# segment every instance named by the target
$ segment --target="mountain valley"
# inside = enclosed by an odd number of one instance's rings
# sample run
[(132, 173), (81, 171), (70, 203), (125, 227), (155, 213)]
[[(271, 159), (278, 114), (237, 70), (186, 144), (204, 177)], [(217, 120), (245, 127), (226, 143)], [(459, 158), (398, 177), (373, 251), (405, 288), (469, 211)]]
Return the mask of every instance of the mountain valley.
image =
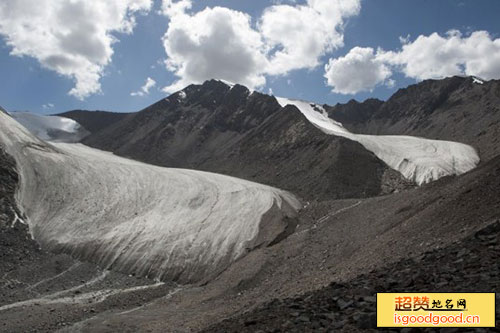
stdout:
[[(217, 80), (189, 86), (137, 113), (124, 114), (78, 110), (29, 122), (43, 132), (24, 127), (4, 111), (0, 115), (1, 154), (0, 246), (3, 251), (0, 314), (4, 331), (112, 332), (117, 331), (235, 332), (326, 331), (341, 328), (350, 331), (373, 328), (374, 292), (435, 290), (444, 280), (449, 290), (462, 290), (476, 278), (474, 262), (483, 260), (477, 278), (484, 282), (472, 291), (498, 288), (498, 225), (500, 218), (500, 153), (495, 145), (500, 118), (498, 80), (475, 84), (471, 78), (456, 77), (437, 81), (426, 81), (399, 91), (386, 102), (374, 100), (331, 106), (277, 98)], [(75, 121), (65, 132), (46, 130), (65, 122), (59, 118)], [(414, 149), (393, 149), (403, 138), (417, 143)], [(467, 118), (474, 114), (480, 120), (467, 130)]]

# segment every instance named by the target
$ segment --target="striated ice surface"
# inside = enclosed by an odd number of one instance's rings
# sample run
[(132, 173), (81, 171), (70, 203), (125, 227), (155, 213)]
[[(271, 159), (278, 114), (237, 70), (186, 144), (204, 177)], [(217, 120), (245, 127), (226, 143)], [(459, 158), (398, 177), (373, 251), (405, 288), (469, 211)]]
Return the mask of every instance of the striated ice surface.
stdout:
[(79, 144), (63, 143), (48, 144), (34, 136), (20, 124), (7, 115), (0, 113), (0, 143), (16, 159), (21, 179), (17, 200), (24, 213), (34, 238), (46, 248), (68, 252), (79, 258), (95, 262), (105, 267), (156, 278), (173, 279), (182, 282), (198, 281), (216, 274), (254, 247), (273, 240), (286, 228), (284, 216), (293, 217), (300, 206), (299, 201), (291, 194), (274, 188), (222, 175), (191, 170), (162, 168), (123, 158)]
[(410, 136), (390, 135), (364, 135), (351, 133), (339, 123), (330, 118), (322, 107), (308, 102), (276, 97), (282, 107), (289, 105), (296, 106), (305, 117), (315, 126), (327, 134), (339, 136), (358, 142), (393, 169), (399, 171), (405, 178), (413, 181), (420, 185), (448, 175), (457, 175), (462, 174), (476, 167), (480, 160), (478, 155), (473, 147), (460, 143), (447, 141), (433, 140)]

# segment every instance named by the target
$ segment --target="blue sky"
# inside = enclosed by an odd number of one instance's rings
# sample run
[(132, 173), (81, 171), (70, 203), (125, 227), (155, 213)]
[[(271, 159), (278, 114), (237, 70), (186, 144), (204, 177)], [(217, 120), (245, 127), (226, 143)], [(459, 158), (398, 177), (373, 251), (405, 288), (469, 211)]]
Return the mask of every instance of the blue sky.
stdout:
[[(444, 67), (438, 61), (457, 61), (458, 68), (466, 74), (481, 75), (487, 79), (500, 78), (500, 72), (492, 54), (477, 55), (470, 48), (469, 37), (476, 31), (487, 31), (490, 37), (478, 36), (477, 40), (490, 52), (500, 51), (500, 22), (497, 17), (500, 12), (500, 0), (414, 0), (364, 0), (358, 13), (350, 15), (342, 21), (343, 44), (320, 54), (317, 66), (310, 68), (299, 68), (276, 74), (260, 73), (267, 83), (256, 88), (267, 93), (270, 88), (275, 95), (332, 104), (345, 102), (353, 98), (361, 100), (371, 97), (386, 99), (398, 89), (426, 78), (453, 75), (455, 68), (437, 73), (435, 67)], [(109, 31), (118, 41), (110, 45), (114, 52), (100, 74), (100, 92), (90, 94), (82, 100), (67, 94), (75, 85), (75, 79), (41, 65), (39, 59), (29, 55), (19, 56), (10, 55), (14, 45), (8, 43), (10, 32), (0, 26), (0, 33), (3, 37), (0, 43), (0, 69), (3, 79), (0, 83), (0, 104), (8, 110), (26, 110), (43, 113), (57, 113), (72, 109), (107, 110), (124, 112), (137, 111), (169, 95), (161, 89), (179, 80), (179, 76), (168, 70), (164, 64), (167, 54), (162, 39), (169, 26), (172, 16), (160, 14), (161, 2), (155, 0), (148, 12), (135, 13), (136, 23), (132, 33)], [(257, 29), (256, 24), (266, 8), (273, 5), (273, 1), (256, 1), (209, 0), (193, 2), (188, 15), (195, 15), (209, 7), (219, 6), (248, 14), (252, 17), (252, 28)], [(417, 53), (428, 46), (432, 52), (432, 41), (423, 39), (422, 44), (413, 44), (418, 36), (428, 37), (436, 33), (444, 39), (435, 42), (450, 43), (455, 54), (467, 53), (459, 60), (448, 60), (456, 57), (448, 55), (443, 59), (438, 59), (422, 68), (415, 69)], [(356, 72), (357, 67), (374, 74), (373, 81), (365, 82), (367, 77), (359, 77), (360, 83), (354, 87), (345, 81), (365, 74)], [(131, 96), (131, 92), (138, 91), (149, 76), (157, 84), (141, 96)], [(327, 85), (324, 68), (330, 59), (338, 59), (330, 72), (333, 84)], [(400, 37), (407, 37), (408, 50), (403, 52)], [(282, 1), (284, 5), (296, 6), (305, 5), (305, 1), (294, 3)], [(351, 52), (354, 58), (348, 56), (355, 46), (363, 48), (363, 52)], [(446, 34), (451, 30), (461, 31), (461, 36)], [(485, 61), (481, 66), (474, 65), (479, 61)], [(345, 93), (333, 93), (334, 88)], [(453, 38), (461, 43), (451, 43)], [(358, 59), (351, 67), (353, 58)], [(190, 82), (188, 76), (183, 82)], [(341, 71), (345, 77), (339, 77)], [(362, 60), (357, 56), (362, 53)]]

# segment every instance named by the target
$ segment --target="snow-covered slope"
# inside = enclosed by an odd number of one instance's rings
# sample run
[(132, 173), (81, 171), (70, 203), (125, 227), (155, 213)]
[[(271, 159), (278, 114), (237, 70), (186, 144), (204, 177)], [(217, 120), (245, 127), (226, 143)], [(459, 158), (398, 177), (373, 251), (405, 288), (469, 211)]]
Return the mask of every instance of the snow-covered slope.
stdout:
[(46, 248), (68, 252), (78, 257), (126, 272), (161, 278), (170, 278), (185, 282), (197, 281), (216, 274), (254, 247), (271, 242), (286, 229), (284, 216), (293, 217), (301, 204), (291, 194), (271, 187), (216, 174), (182, 169), (161, 168), (122, 158), (78, 144), (60, 143), (48, 144), (36, 138), (12, 118), (0, 112), (0, 143), (16, 160), (21, 177), (21, 185), (16, 199), (26, 215), (33, 237)]
[(398, 171), (406, 178), (415, 182), (420, 185), (448, 175), (458, 175), (466, 172), (476, 167), (479, 162), (479, 157), (475, 149), (470, 146), (456, 142), (433, 140), (409, 136), (386, 135), (382, 136), (354, 134), (350, 132), (339, 123), (330, 118), (322, 107), (312, 103), (276, 97), (281, 106), (292, 105), (296, 106), (311, 123), (327, 134), (341, 136), (360, 143), (368, 150), (372, 152), (390, 167)]
[(78, 142), (90, 133), (74, 120), (56, 116), (48, 116), (25, 112), (17, 111), (19, 112), (11, 112), (10, 115), (36, 136), (42, 140), (58, 142)]

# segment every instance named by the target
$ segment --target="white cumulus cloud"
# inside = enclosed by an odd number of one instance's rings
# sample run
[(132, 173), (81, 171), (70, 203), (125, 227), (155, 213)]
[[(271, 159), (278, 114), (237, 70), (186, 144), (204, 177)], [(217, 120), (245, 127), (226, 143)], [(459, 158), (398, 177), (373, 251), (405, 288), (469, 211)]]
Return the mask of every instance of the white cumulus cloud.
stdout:
[(97, 0), (93, 1), (77, 0), (1, 0), (0, 5), (0, 35), (4, 36), (7, 44), (12, 48), (11, 54), (17, 56), (28, 56), (37, 59), (42, 66), (74, 80), (76, 86), (68, 93), (80, 99), (100, 91), (101, 86), (99, 81), (106, 65), (110, 63), (113, 52), (112, 44), (117, 40), (112, 32), (131, 33), (135, 24), (134, 14), (140, 11), (147, 11), (151, 8), (152, 0)]
[(394, 85), (394, 81), (390, 78), (393, 72), (401, 72), (407, 77), (418, 81), (428, 79), (439, 79), (450, 76), (457, 75), (477, 76), (488, 80), (500, 78), (500, 38), (494, 39), (487, 31), (477, 31), (465, 36), (456, 30), (452, 30), (444, 35), (434, 33), (427, 36), (421, 35), (411, 42), (409, 37), (401, 38), (402, 46), (400, 50), (392, 51), (385, 51), (380, 49), (375, 52), (372, 48), (353, 48), (346, 56), (328, 60), (329, 64), (325, 68), (325, 75), (328, 84), (334, 92), (345, 94), (353, 94), (363, 91), (372, 90), (376, 85), (384, 82), (389, 86)]
[(164, 15), (171, 17), (173, 17), (180, 14), (184, 14), (186, 10), (191, 9), (192, 5), (192, 4), (191, 0), (179, 0), (175, 1), (171, 0), (163, 0), (162, 5), (162, 11)]
[(253, 22), (250, 16), (241, 12), (222, 7), (206, 8), (200, 12), (189, 13), (193, 3), (189, 0), (163, 0), (162, 11), (170, 20), (167, 32), (164, 37), (164, 45), (167, 56), (167, 69), (175, 74), (179, 79), (163, 90), (170, 92), (178, 90), (191, 83), (199, 83), (211, 78), (215, 78), (243, 84), (252, 89), (262, 87), (266, 82), (266, 75), (283, 75), (293, 70), (317, 67), (320, 63), (320, 58), (327, 53), (343, 45), (343, 28), (346, 18), (358, 14), (360, 9), (360, 0), (308, 0), (306, 5), (292, 5), (280, 4), (266, 8), (262, 16)]
[(264, 46), (260, 34), (251, 28), (251, 17), (246, 14), (226, 8), (218, 7), (205, 9), (192, 15), (184, 13), (184, 9), (189, 7), (181, 1), (176, 9), (172, 4), (167, 10), (166, 14), (175, 13), (170, 19), (169, 27), (164, 37), (164, 45), (167, 55), (167, 68), (181, 79), (164, 90), (171, 92), (178, 90), (191, 83), (199, 83), (212, 78), (220, 79), (243, 84), (253, 88), (264, 85), (265, 79), (261, 71), (268, 64), (263, 52)]
[(362, 91), (370, 91), (377, 85), (386, 82), (389, 86), (394, 84), (393, 80), (388, 80), (392, 73), (388, 66), (378, 59), (373, 48), (365, 48), (355, 47), (346, 56), (335, 59), (330, 59), (329, 63), (325, 66), (325, 77), (329, 86), (333, 87), (333, 92), (344, 94), (355, 94)]
[(401, 51), (381, 53), (379, 58), (391, 65), (400, 66), (400, 70), (408, 77), (419, 80), (430, 79), (436, 79), (454, 75), (473, 75), (488, 79), (500, 78), (500, 39), (494, 39), (485, 31), (477, 31), (465, 37), (459, 31), (451, 30), (444, 36), (434, 33), (428, 36), (420, 35), (415, 41), (403, 43)]
[(343, 26), (345, 18), (358, 14), (361, 7), (359, 0), (308, 0), (306, 5), (277, 5), (266, 8), (259, 22), (258, 27), (270, 51), (270, 63), (266, 73), (273, 75), (285, 74), (292, 70), (307, 68), (313, 68), (319, 65), (320, 57), (338, 48), (343, 46)]
[(144, 96), (149, 94), (151, 88), (152, 88), (156, 85), (156, 81), (153, 79), (149, 77), (146, 80), (145, 84), (137, 91), (130, 94), (132, 96)]

